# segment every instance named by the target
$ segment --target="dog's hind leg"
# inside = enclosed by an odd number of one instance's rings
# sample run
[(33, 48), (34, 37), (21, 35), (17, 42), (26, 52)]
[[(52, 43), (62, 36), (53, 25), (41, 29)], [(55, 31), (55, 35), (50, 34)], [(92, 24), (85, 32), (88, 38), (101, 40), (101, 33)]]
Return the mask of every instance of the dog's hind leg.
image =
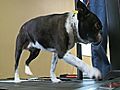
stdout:
[(58, 60), (58, 55), (55, 53), (54, 52), (52, 56), (51, 67), (50, 72), (51, 80), (53, 83), (57, 83), (61, 81), (60, 79), (57, 79), (55, 73), (54, 74)]
[[(16, 45), (15, 54), (15, 72), (14, 81), (16, 82), (20, 82), (19, 73), (18, 67), (19, 63), (20, 55), (21, 57), (22, 49), (24, 44), (21, 40), (21, 38), (18, 34), (16, 41)], [(24, 40), (24, 39), (23, 38), (23, 40)]]
[(26, 62), (25, 69), (25, 73), (28, 75), (33, 75), (33, 74), (30, 69), (29, 66), (30, 62), (35, 59), (38, 55), (40, 51), (40, 49), (37, 49), (33, 47), (32, 47), (29, 49), (30, 53), (30, 54)]
[(14, 78), (15, 82), (20, 82), (19, 73), (18, 69), (19, 59), (21, 55), (22, 51), (21, 49), (19, 50), (17, 50), (15, 56), (16, 60), (15, 67), (15, 77)]

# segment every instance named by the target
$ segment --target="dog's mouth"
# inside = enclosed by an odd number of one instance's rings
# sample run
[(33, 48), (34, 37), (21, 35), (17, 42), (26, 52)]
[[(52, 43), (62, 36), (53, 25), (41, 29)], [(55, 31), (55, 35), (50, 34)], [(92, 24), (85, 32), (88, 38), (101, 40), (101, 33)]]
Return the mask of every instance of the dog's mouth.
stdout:
[(102, 42), (102, 37), (100, 37), (101, 38), (97, 41), (95, 42), (91, 42), (93, 43), (91, 44), (98, 45)]
[(101, 34), (99, 34), (95, 37), (93, 37), (81, 38), (80, 36), (79, 41), (80, 42), (86, 44), (92, 43), (92, 44), (96, 45), (101, 43), (102, 42), (102, 38)]
[(96, 36), (96, 41), (93, 41), (92, 44), (97, 45), (101, 43), (103, 38), (102, 38), (101, 34), (98, 34), (97, 38)]

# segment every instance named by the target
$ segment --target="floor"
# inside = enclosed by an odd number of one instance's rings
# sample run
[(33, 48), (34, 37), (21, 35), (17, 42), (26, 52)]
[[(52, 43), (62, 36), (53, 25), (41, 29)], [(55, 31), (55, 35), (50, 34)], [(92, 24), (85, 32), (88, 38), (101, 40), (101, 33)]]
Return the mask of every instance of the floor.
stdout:
[(39, 79), (34, 79), (26, 80), (20, 83), (18, 83), (10, 82), (13, 80), (0, 80), (0, 90), (114, 90), (112, 89), (116, 90), (120, 90), (120, 78), (116, 78), (111, 80), (103, 81), (95, 81), (91, 79), (85, 79), (81, 80), (73, 79), (61, 79), (64, 80), (60, 83), (52, 83), (49, 79), (37, 78)]

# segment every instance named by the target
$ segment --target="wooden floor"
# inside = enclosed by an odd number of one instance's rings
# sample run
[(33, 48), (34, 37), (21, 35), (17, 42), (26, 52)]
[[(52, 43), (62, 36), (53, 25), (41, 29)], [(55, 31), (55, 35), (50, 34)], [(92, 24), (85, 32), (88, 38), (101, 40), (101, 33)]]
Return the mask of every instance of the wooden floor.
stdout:
[[(78, 80), (76, 79), (62, 79), (65, 80), (60, 83), (53, 83), (48, 79), (40, 79), (34, 80), (24, 81), (20, 83), (16, 83), (18, 84), (11, 82), (6, 82), (10, 80), (0, 80), (0, 90), (114, 90), (112, 89), (116, 90), (120, 90), (120, 78), (118, 78), (114, 79), (105, 81), (95, 81), (91, 79)], [(112, 82), (113, 83), (117, 83), (117, 86), (115, 85), (112, 86)], [(109, 85), (110, 83), (111, 85)]]

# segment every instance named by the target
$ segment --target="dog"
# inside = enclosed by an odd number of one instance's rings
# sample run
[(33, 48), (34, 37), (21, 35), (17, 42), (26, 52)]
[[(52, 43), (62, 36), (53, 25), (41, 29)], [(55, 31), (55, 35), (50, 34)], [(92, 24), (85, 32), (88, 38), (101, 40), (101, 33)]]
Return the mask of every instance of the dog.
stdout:
[(29, 67), (30, 62), (34, 60), (38, 55), (41, 50), (45, 50), (49, 51), (53, 53), (51, 64), (50, 74), (51, 80), (52, 82), (56, 83), (62, 81), (59, 79), (57, 79), (55, 73), (54, 73), (58, 59), (62, 59), (66, 62), (74, 66), (80, 70), (87, 73), (87, 75), (91, 78), (99, 79), (102, 78), (101, 75), (100, 71), (96, 68), (93, 67), (91, 68), (84, 62), (75, 56), (70, 53), (69, 50), (74, 47), (75, 43), (86, 43), (84, 44), (100, 42), (102, 37), (101, 36), (100, 32), (102, 28), (102, 25), (100, 21), (96, 15), (89, 11), (85, 5), (80, 1), (78, 0), (77, 5), (77, 11), (75, 12), (68, 12), (60, 14), (54, 14), (43, 16), (37, 17), (30, 20), (23, 24), (17, 36), (16, 40), (15, 59), (15, 74), (14, 78), (15, 82), (20, 82), (19, 73), (18, 69), (19, 61), (23, 49), (28, 50), (30, 53), (29, 57), (26, 61), (25, 66), (25, 73), (29, 75), (33, 75)]

